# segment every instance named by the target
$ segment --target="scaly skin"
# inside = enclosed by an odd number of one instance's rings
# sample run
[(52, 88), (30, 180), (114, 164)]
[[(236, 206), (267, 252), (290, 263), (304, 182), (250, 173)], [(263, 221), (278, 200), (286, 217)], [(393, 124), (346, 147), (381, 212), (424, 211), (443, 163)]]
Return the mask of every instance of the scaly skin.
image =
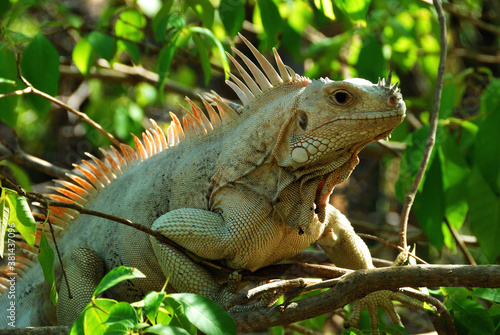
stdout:
[[(371, 141), (386, 137), (404, 119), (405, 105), (397, 88), (357, 79), (336, 82), (326, 79), (309, 81), (288, 71), (288, 76), (279, 65), (282, 83), (265, 71), (274, 88), (267, 88), (260, 82), (262, 93), (250, 88), (255, 98), (246, 93), (247, 102), (244, 107), (232, 110), (234, 120), (204, 135), (191, 137), (127, 168), (106, 186), (86, 198), (85, 207), (125, 218), (152, 228), (202, 258), (219, 261), (232, 269), (247, 269), (253, 271), (297, 254), (316, 241), (338, 266), (355, 269), (372, 267), (371, 256), (365, 244), (354, 232), (347, 219), (328, 203), (328, 198), (335, 185), (346, 179), (358, 162), (357, 153)], [(128, 281), (108, 291), (105, 296), (129, 302), (140, 299), (149, 291), (161, 289), (168, 274), (172, 274), (169, 284), (169, 290), (204, 294), (223, 306), (234, 294), (226, 286), (219, 284), (212, 274), (178, 250), (134, 229), (96, 217), (78, 215), (65, 229), (58, 240), (75, 299), (69, 300), (65, 288), (61, 289), (57, 310), (50, 305), (39, 266), (33, 267), (23, 279), (18, 281), (17, 326), (38, 325), (50, 323), (71, 324), (89, 300), (92, 292), (104, 273), (119, 265), (138, 267), (147, 278)], [(7, 300), (4, 294), (0, 299), (2, 309)], [(220, 106), (227, 107), (215, 96), (214, 101)], [(6, 326), (6, 320), (1, 317), (0, 326)]]

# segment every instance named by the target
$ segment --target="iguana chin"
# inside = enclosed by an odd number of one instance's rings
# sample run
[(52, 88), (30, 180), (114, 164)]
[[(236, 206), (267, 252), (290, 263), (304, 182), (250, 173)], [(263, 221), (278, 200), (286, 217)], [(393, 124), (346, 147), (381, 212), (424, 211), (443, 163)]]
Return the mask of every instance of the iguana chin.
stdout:
[[(190, 108), (181, 121), (173, 114), (166, 136), (156, 123), (142, 135), (143, 141), (135, 137), (136, 151), (126, 145), (106, 151), (102, 160), (89, 155), (92, 159), (74, 167), (82, 173), (68, 175), (74, 182), (58, 181), (57, 194), (48, 195), (53, 199), (78, 203), (87, 208), (119, 216), (152, 228), (201, 258), (219, 261), (229, 268), (255, 270), (298, 254), (313, 242), (317, 242), (336, 265), (350, 269), (373, 268), (369, 250), (342, 214), (327, 202), (334, 186), (347, 178), (358, 162), (358, 152), (370, 142), (387, 137), (405, 116), (405, 104), (396, 85), (390, 86), (390, 77), (375, 84), (363, 79), (336, 81), (328, 79), (311, 80), (298, 75), (283, 63), (274, 49), (277, 71), (246, 39), (242, 38), (253, 53), (261, 69), (239, 51), (234, 49), (249, 69), (251, 75), (230, 55), (243, 80), (230, 73), (233, 82), (227, 82), (239, 96), (242, 105), (231, 103), (214, 94), (203, 101), (208, 116), (187, 98)], [(132, 228), (94, 216), (78, 215), (74, 210), (53, 207), (50, 220), (60, 227), (56, 232), (73, 297), (69, 299), (66, 287), (61, 281), (57, 309), (51, 305), (40, 266), (36, 264), (24, 270), (16, 285), (17, 326), (60, 324), (71, 324), (89, 301), (94, 288), (106, 272), (120, 265), (138, 267), (147, 278), (124, 282), (106, 292), (106, 296), (130, 302), (141, 299), (148, 291), (161, 289), (170, 274), (168, 291), (191, 292), (205, 295), (224, 306), (235, 294), (228, 285), (219, 284), (212, 274), (181, 251)], [(17, 262), (24, 263), (35, 254), (25, 250)], [(2, 311), (10, 302), (3, 293), (0, 303)], [(8, 320), (2, 316), (0, 325), (5, 327)]]

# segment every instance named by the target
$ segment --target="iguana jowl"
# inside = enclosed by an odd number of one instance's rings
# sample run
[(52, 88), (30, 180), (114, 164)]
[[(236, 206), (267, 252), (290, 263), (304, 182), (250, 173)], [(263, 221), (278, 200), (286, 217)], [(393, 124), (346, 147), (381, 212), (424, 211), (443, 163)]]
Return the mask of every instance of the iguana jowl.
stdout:
[[(88, 208), (122, 217), (152, 228), (202, 258), (221, 261), (230, 268), (255, 270), (295, 255), (314, 242), (318, 243), (336, 265), (353, 269), (373, 267), (367, 246), (354, 232), (346, 218), (327, 202), (335, 185), (346, 179), (358, 162), (357, 153), (370, 142), (386, 137), (405, 117), (405, 105), (396, 85), (390, 86), (390, 78), (375, 84), (360, 78), (334, 82), (329, 79), (312, 80), (298, 75), (283, 63), (275, 51), (278, 72), (250, 43), (243, 39), (255, 56), (262, 70), (235, 48), (251, 74), (230, 56), (244, 81), (230, 74), (234, 82), (228, 82), (242, 101), (242, 106), (227, 102), (214, 93), (210, 98), (219, 111), (218, 115), (209, 102), (203, 101), (209, 118), (188, 99), (191, 108), (181, 121), (174, 115), (166, 136), (157, 125), (143, 134), (143, 141), (135, 139), (136, 151), (125, 145), (105, 153), (102, 161), (94, 157), (77, 167), (85, 178), (70, 174), (74, 182), (61, 181), (55, 189), (61, 195), (51, 195), (53, 199), (78, 202)], [(170, 290), (203, 294), (223, 305), (235, 294), (224, 285), (220, 285), (207, 270), (177, 249), (131, 228), (96, 217), (81, 215), (64, 208), (51, 208), (52, 222), (59, 225), (58, 240), (73, 296), (69, 300), (66, 288), (61, 282), (57, 310), (50, 304), (40, 265), (33, 265), (17, 283), (17, 326), (72, 323), (90, 299), (92, 292), (106, 271), (120, 265), (136, 267), (146, 275), (145, 279), (125, 282), (105, 293), (115, 299), (129, 301), (140, 300), (148, 291), (161, 289), (167, 275), (171, 273)], [(2, 309), (8, 302), (4, 293), (0, 301)], [(7, 319), (1, 318), (0, 325), (6, 326)]]

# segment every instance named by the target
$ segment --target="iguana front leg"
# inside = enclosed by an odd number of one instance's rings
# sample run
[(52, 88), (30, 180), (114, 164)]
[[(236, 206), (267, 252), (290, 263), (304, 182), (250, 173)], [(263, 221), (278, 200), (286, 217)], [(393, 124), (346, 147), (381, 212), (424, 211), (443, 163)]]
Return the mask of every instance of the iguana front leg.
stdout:
[[(327, 211), (327, 225), (322, 236), (317, 242), (336, 266), (351, 269), (360, 269), (373, 268), (372, 258), (368, 248), (361, 238), (356, 235), (350, 223), (342, 213), (332, 206), (328, 204)], [(399, 292), (395, 292), (386, 290), (381, 290), (369, 294), (356, 302), (352, 316), (346, 324), (350, 326), (354, 326), (358, 323), (362, 309), (367, 308), (369, 312), (372, 331), (378, 330), (378, 308), (383, 308), (390, 318), (393, 323), (398, 325), (403, 326), (399, 316), (396, 312), (393, 305), (392, 300), (396, 300), (410, 305), (414, 308), (423, 309), (423, 303), (415, 299), (409, 297)]]
[[(231, 215), (225, 218), (220, 214), (205, 210), (190, 208), (182, 208), (164, 214), (153, 223), (152, 228), (195, 254), (207, 259), (218, 260), (227, 260), (234, 263), (237, 254), (244, 259), (240, 254), (251, 253), (254, 246), (246, 234), (259, 235), (259, 231), (267, 235), (268, 230), (255, 228), (253, 233), (251, 225), (259, 225), (255, 221), (249, 220), (247, 224), (240, 224), (231, 219)], [(207, 296), (223, 306), (236, 294), (228, 287), (222, 286), (215, 281), (214, 276), (203, 267), (197, 264), (185, 254), (173, 247), (160, 242), (154, 238), (150, 239), (159, 264), (165, 276), (173, 274), (169, 282), (176, 291), (197, 293)], [(253, 236), (258, 241), (259, 237)]]

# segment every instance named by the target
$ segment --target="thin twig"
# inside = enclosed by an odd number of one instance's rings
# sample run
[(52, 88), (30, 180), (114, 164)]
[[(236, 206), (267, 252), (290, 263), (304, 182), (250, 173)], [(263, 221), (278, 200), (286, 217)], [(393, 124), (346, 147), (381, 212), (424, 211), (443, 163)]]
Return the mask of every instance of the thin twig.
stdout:
[(444, 221), (446, 224), (451, 233), (463, 254), (471, 265), (477, 265), (477, 263), (465, 244), (465, 243), (460, 235), (445, 217)]
[(85, 114), (73, 108), (56, 98), (55, 98), (48, 94), (35, 88), (22, 74), (20, 66), (20, 61), (21, 57), (19, 53), (17, 56), (17, 65), (18, 75), (21, 80), (27, 87), (24, 89), (5, 94), (0, 94), (0, 98), (5, 98), (5, 97), (28, 94), (34, 94), (39, 96), (67, 110), (77, 116), (81, 120), (89, 124), (100, 132), (112, 142), (115, 146), (119, 147), (120, 143), (115, 137), (106, 131), (97, 123)]
[(438, 15), (440, 27), (440, 58), (435, 92), (433, 106), (433, 111), (431, 117), (429, 134), (422, 159), (414, 181), (409, 191), (405, 197), (401, 217), (399, 237), (399, 244), (403, 249), (407, 249), (407, 228), (410, 211), (416, 195), (430, 159), (431, 153), (436, 140), (436, 136), (443, 83), (447, 49), (447, 39), (446, 20), (445, 15), (441, 6), (440, 0), (433, 0), (434, 5)]
[(68, 294), (68, 298), (71, 299), (73, 298), (70, 288), (69, 282), (64, 264), (62, 260), (62, 257), (59, 249), (58, 246), (53, 226), (49, 219), (49, 214), (48, 216), (49, 211), (49, 207), (47, 207), (46, 209), (45, 207), (46, 220), (49, 226), (51, 235), (52, 236), (52, 240), (54, 244), (59, 261), (61, 269), (62, 274), (66, 285)]
[[(394, 248), (400, 250), (398, 251), (403, 252), (406, 250), (401, 247), (391, 242), (373, 235), (361, 233), (356, 234), (362, 238), (366, 238), (374, 240), (382, 243), (386, 245)], [(427, 262), (421, 258), (413, 254), (409, 253), (407, 254), (423, 264), (428, 264), (428, 262)]]
[(448, 310), (442, 302), (435, 298), (419, 291), (409, 288), (400, 288), (399, 291), (409, 296), (417, 299), (435, 307), (436, 309), (436, 313), (442, 317), (445, 321), (447, 328), (448, 334), (456, 334), (455, 326), (451, 315)]

